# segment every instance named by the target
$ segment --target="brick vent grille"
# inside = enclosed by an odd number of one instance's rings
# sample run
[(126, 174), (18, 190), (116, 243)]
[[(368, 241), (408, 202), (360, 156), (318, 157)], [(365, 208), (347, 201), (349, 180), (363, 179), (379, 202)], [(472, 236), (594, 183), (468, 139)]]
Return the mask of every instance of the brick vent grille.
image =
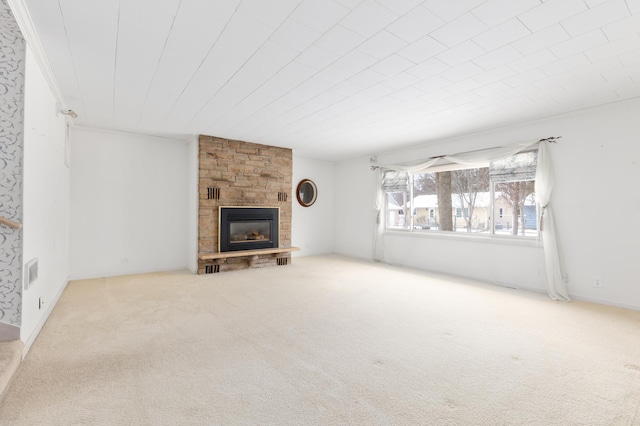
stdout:
[(288, 265), (288, 259), (290, 258), (284, 257), (280, 257), (282, 258), (277, 258), (277, 265), (281, 266), (286, 265)]
[(220, 272), (220, 265), (216, 264), (217, 265), (205, 265), (205, 274), (217, 273)]
[(289, 194), (285, 192), (278, 192), (278, 201), (281, 202), (287, 202), (288, 200), (288, 196)]
[(212, 187), (208, 187), (207, 190), (207, 199), (212, 199), (219, 200), (220, 198), (220, 188)]

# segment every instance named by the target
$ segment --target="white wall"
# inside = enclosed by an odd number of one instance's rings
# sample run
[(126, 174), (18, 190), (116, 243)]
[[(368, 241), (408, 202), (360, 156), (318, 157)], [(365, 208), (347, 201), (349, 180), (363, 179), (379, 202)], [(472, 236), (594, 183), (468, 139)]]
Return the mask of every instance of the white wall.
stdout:
[(189, 268), (189, 208), (189, 145), (185, 141), (78, 127), (71, 130), (71, 247), (70, 276), (74, 279)]
[[(23, 264), (37, 257), (39, 266), (38, 277), (22, 295), (22, 312), (21, 339), (29, 344), (33, 341), (68, 281), (69, 271), (69, 216), (70, 172), (65, 163), (65, 141), (66, 125), (64, 116), (58, 113), (56, 102), (30, 49), (27, 47), (25, 95), (24, 178), (24, 205)], [(39, 299), (44, 303), (40, 306)]]
[[(636, 188), (640, 178), (640, 99), (636, 99), (543, 120), (503, 128), (398, 151), (378, 154), (380, 161), (402, 161), (523, 141), (531, 141), (550, 136), (563, 136), (558, 144), (551, 146), (556, 182), (553, 198), (561, 254), (565, 261), (569, 293), (576, 298), (640, 309), (640, 288), (637, 284), (640, 267), (640, 193)], [(541, 249), (530, 245), (506, 245), (489, 242), (437, 236), (411, 236), (388, 232), (384, 237), (385, 261), (543, 291), (544, 270)], [(368, 169), (368, 158), (338, 163), (336, 177), (336, 202), (345, 216), (336, 226), (336, 252), (370, 259), (373, 222), (370, 218), (374, 191), (368, 191), (366, 197), (353, 189), (369, 186), (374, 176)], [(603, 288), (595, 288), (592, 283), (595, 276), (603, 277)]]
[[(334, 163), (320, 160), (307, 159), (294, 154), (293, 158), (292, 223), (292, 245), (302, 249), (298, 252), (294, 252), (292, 256), (307, 256), (321, 254), (332, 253), (334, 246), (334, 236), (333, 231), (336, 212), (335, 206), (334, 183)], [(317, 185), (318, 195), (316, 202), (308, 207), (301, 206), (297, 201), (295, 192), (298, 184), (303, 179), (310, 179)]]
[(369, 157), (337, 163), (335, 169), (335, 185), (336, 221), (334, 231), (335, 244), (334, 249), (336, 253), (371, 260), (373, 252), (373, 240), (376, 215), (374, 207), (375, 181), (375, 173), (370, 171)]
[(199, 214), (198, 210), (199, 198), (198, 200), (199, 158), (199, 143), (197, 137), (193, 137), (188, 141), (187, 156), (187, 165), (188, 173), (187, 186), (188, 208), (187, 213), (188, 217), (187, 246), (187, 260), (188, 268), (192, 273), (197, 274), (198, 266), (198, 218)]

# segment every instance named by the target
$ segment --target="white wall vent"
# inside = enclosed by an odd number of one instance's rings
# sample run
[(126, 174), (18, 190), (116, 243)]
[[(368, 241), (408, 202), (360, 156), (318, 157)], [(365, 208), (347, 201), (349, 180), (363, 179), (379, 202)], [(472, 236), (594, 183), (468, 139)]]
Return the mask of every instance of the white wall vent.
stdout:
[(38, 259), (34, 258), (28, 262), (25, 266), (24, 289), (26, 290), (30, 288), (33, 282), (37, 279), (38, 275)]

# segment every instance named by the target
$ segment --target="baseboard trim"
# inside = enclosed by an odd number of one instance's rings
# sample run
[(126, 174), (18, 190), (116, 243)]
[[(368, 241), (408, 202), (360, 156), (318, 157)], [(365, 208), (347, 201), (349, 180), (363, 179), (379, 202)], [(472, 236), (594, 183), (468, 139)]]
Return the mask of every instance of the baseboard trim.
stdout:
[(47, 308), (44, 314), (36, 327), (28, 338), (24, 342), (24, 346), (22, 352), (22, 359), (24, 359), (32, 345), (35, 341), (54, 308), (57, 304), (62, 294), (66, 288), (70, 281), (66, 280), (65, 284), (62, 286), (54, 297), (51, 303), (49, 303)]

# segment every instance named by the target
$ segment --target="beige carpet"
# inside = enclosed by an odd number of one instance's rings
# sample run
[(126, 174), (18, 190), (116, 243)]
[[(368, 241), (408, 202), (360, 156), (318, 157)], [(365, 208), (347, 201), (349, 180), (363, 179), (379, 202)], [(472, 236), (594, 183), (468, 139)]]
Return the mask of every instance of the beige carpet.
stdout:
[(541, 295), (417, 271), (332, 256), (296, 258), (290, 266), (198, 276), (181, 273), (161, 273), (72, 282), (11, 383), (0, 406), (1, 425), (522, 425), (640, 425), (640, 313), (580, 302), (556, 303)]

